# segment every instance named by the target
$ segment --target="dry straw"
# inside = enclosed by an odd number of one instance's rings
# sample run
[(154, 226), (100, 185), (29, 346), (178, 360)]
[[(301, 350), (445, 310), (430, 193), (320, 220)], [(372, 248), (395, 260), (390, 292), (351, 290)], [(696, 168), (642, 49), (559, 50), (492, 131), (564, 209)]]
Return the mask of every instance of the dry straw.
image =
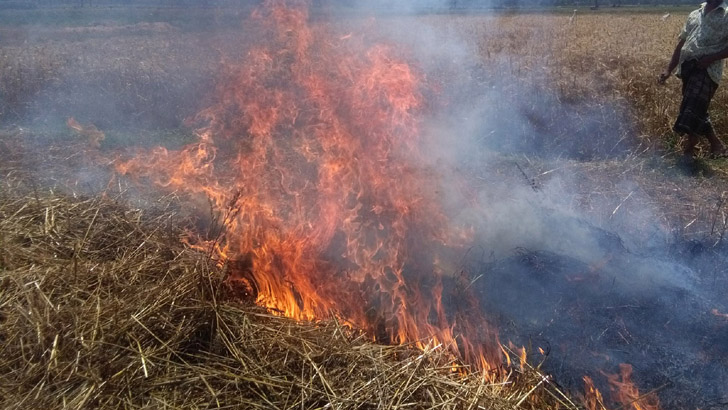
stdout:
[(223, 270), (214, 268), (205, 256), (181, 245), (178, 206), (168, 197), (153, 209), (135, 209), (118, 198), (69, 196), (33, 187), (18, 173), (4, 171), (0, 200), (0, 386), (0, 407), (8, 409), (101, 408), (378, 409), (529, 409), (576, 408), (551, 382), (536, 370), (515, 368), (500, 383), (493, 383), (457, 365), (445, 346), (431, 345), (423, 351), (407, 346), (388, 346), (372, 343), (367, 336), (335, 322), (297, 323), (227, 296)]

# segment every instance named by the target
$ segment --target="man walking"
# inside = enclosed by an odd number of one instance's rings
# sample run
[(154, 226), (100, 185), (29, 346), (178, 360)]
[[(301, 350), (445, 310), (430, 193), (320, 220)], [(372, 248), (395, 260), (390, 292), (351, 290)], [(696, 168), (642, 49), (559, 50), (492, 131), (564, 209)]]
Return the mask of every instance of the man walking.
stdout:
[(679, 115), (672, 129), (678, 133), (688, 135), (683, 152), (686, 159), (692, 160), (700, 136), (704, 136), (708, 139), (711, 149), (711, 157), (721, 157), (727, 155), (725, 146), (715, 133), (708, 114), (708, 107), (722, 77), (723, 59), (728, 58), (728, 7), (723, 0), (707, 0), (700, 8), (690, 13), (678, 41), (668, 66), (659, 76), (659, 83), (663, 84), (675, 69), (678, 68), (677, 75), (682, 81), (682, 99)]

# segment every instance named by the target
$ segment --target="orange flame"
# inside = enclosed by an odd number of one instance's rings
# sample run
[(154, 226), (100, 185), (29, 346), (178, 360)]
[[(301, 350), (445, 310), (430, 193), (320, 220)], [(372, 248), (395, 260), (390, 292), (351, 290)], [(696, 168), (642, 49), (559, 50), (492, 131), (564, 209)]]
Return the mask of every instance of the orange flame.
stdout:
[(337, 317), (370, 333), (375, 339), (395, 343), (412, 343), (423, 348), (428, 343), (441, 343), (489, 375), (500, 365), (497, 338), (488, 328), (473, 296), (457, 295), (466, 305), (462, 312), (447, 312), (443, 305), (444, 275), (438, 262), (466, 246), (471, 230), (453, 224), (440, 206), (432, 171), (423, 166), (421, 124), (424, 76), (392, 45), (371, 42), (364, 36), (351, 33), (336, 35), (326, 26), (309, 26), (306, 1), (267, 0), (251, 17), (262, 21), (264, 42), (251, 49), (241, 63), (227, 65), (223, 80), (216, 89), (216, 102), (191, 120), (198, 125), (199, 141), (174, 152), (160, 147), (117, 164), (117, 173), (151, 181), (168, 189), (208, 197), (216, 213), (224, 216), (224, 238), (190, 237), (192, 245), (213, 251), (230, 272), (229, 281), (242, 283), (258, 304), (292, 318), (310, 320)]
[(726, 319), (728, 319), (728, 313), (723, 313), (721, 312), (717, 309), (712, 309), (711, 312), (714, 316), (719, 317)]
[(608, 381), (614, 397), (615, 401), (622, 404), (623, 408), (638, 410), (659, 410), (659, 400), (656, 393), (652, 392), (642, 395), (632, 381), (632, 366), (628, 364), (623, 363), (619, 365), (620, 369), (620, 374), (607, 375)]
[(105, 138), (105, 134), (96, 127), (95, 125), (91, 124), (84, 126), (77, 122), (73, 117), (69, 117), (67, 121), (67, 126), (81, 136), (86, 137), (88, 140), (90, 146), (94, 148), (99, 148), (101, 143)]
[(601, 392), (595, 387), (592, 379), (588, 376), (582, 376), (585, 384), (585, 393), (584, 404), (587, 410), (606, 410)]

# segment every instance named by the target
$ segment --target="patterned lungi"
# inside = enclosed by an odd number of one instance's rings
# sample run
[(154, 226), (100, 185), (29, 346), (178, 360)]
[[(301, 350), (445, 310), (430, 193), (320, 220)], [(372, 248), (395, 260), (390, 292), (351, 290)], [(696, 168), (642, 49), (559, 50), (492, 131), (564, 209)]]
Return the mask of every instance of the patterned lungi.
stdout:
[(708, 113), (708, 108), (711, 100), (719, 86), (710, 77), (706, 69), (698, 68), (696, 60), (690, 60), (683, 63), (681, 67), (682, 91), (683, 96), (679, 114), (673, 128), (674, 131), (681, 134), (688, 134), (704, 136), (714, 132)]

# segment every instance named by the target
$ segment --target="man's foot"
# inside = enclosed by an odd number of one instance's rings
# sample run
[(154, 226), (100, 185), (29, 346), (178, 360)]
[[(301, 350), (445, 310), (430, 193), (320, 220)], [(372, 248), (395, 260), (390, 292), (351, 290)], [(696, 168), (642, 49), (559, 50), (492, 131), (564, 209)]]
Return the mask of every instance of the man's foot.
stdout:
[(709, 159), (713, 159), (728, 158), (728, 150), (724, 147), (719, 147), (721, 148), (711, 150), (710, 154), (708, 156)]

